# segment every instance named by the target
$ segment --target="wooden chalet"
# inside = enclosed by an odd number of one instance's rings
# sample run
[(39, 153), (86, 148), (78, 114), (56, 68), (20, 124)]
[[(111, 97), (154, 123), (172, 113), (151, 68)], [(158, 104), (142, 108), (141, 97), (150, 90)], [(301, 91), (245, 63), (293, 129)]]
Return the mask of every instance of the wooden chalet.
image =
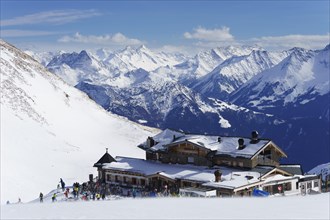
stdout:
[[(274, 194), (279, 192), (279, 186), (283, 188), (283, 193), (295, 193), (300, 192), (301, 187), (308, 187), (303, 180), (302, 171), (300, 165), (280, 165), (280, 159), (287, 157), (283, 150), (277, 146), (274, 142), (268, 139), (262, 139), (258, 137), (258, 133), (254, 131), (250, 138), (244, 137), (212, 136), (185, 134), (180, 132), (167, 129), (152, 137), (148, 137), (146, 141), (138, 146), (146, 152), (146, 160), (133, 158), (121, 157), (114, 158), (109, 154), (107, 150), (100, 160), (93, 165), (98, 168), (98, 177), (102, 182), (125, 187), (133, 187), (161, 191), (165, 188), (172, 192), (177, 193), (181, 192), (188, 193), (192, 193), (210, 195), (215, 192), (216, 196), (247, 196), (251, 195), (254, 188), (262, 189)], [(317, 186), (317, 177), (314, 177), (313, 182)], [(320, 188), (315, 188), (316, 191)]]
[(167, 129), (154, 137), (148, 137), (147, 141), (138, 146), (142, 149), (146, 151), (146, 160), (152, 160), (159, 161), (163, 163), (180, 164), (193, 164), (199, 166), (212, 166), (216, 165), (246, 168), (253, 168), (259, 165), (274, 166), (276, 167), (280, 165), (280, 159), (287, 157), (283, 150), (277, 146), (274, 142), (268, 139), (260, 139), (256, 131), (252, 132), (251, 138), (236, 137), (218, 136), (192, 135), (187, 135), (183, 133)]

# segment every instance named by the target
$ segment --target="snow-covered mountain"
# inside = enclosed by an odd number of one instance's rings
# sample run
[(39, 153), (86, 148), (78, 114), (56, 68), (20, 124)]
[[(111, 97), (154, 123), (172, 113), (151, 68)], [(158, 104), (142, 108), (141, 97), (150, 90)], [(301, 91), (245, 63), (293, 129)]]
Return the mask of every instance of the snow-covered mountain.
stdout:
[(73, 86), (77, 84), (82, 80), (92, 80), (103, 81), (112, 76), (113, 76), (111, 69), (96, 57), (92, 54), (84, 50), (79, 53), (74, 52), (72, 53), (63, 53), (56, 56), (48, 63), (47, 68), (52, 72), (56, 74), (62, 78), (66, 82)]
[(142, 68), (148, 71), (152, 71), (159, 67), (169, 65), (174, 65), (182, 62), (183, 57), (179, 56), (162, 53), (156, 53), (152, 51), (148, 48), (143, 45), (137, 48), (133, 48), (129, 46), (122, 50), (114, 53), (109, 56), (109, 57), (103, 61), (111, 67), (111, 69), (117, 69), (119, 72), (124, 73), (135, 69)]
[[(100, 105), (107, 110), (120, 115), (124, 115), (131, 120), (151, 126), (163, 128), (175, 128), (190, 132), (210, 132), (225, 129), (229, 132), (236, 128), (237, 118), (241, 118), (240, 123), (245, 123), (258, 124), (258, 121), (267, 120), (272, 117), (261, 114), (257, 114), (245, 108), (240, 108), (237, 106), (224, 103), (219, 100), (204, 98), (187, 87), (172, 80), (167, 79), (139, 69), (139, 70), (129, 72), (127, 79), (132, 79), (130, 86), (124, 87), (118, 87), (105, 84), (94, 84), (90, 82), (80, 82), (76, 87), (87, 94)], [(229, 122), (234, 118), (233, 122)]]
[(32, 57), (44, 66), (46, 66), (53, 58), (54, 57), (60, 54), (65, 53), (64, 51), (52, 52), (35, 52), (31, 50), (24, 50), (25, 53)]
[(144, 158), (144, 153), (135, 146), (149, 136), (159, 131), (145, 127), (105, 111), (85, 94), (75, 88), (70, 86), (29, 56), (8, 43), (0, 40), (1, 57), (0, 61), (1, 67), (1, 202), (8, 200), (16, 202), (19, 196), (24, 202), (36, 197), (40, 191), (46, 192), (57, 186), (60, 177), (69, 185), (76, 181), (82, 181), (87, 179), (89, 173), (97, 173), (92, 166), (104, 153), (106, 146), (114, 157), (118, 155)]
[[(162, 52), (154, 52), (142, 45), (138, 48), (128, 47), (122, 50), (111, 52), (105, 49), (101, 49), (96, 52), (80, 52), (72, 57), (77, 57), (82, 53), (83, 61), (62, 57), (62, 61), (57, 63), (55, 58), (48, 68), (70, 83), (86, 93), (94, 100), (108, 111), (124, 116), (138, 123), (161, 128), (172, 128), (197, 133), (244, 135), (249, 137), (251, 130), (258, 130), (261, 135), (272, 139), (290, 155), (288, 163), (301, 163), (309, 168), (319, 163), (328, 161), (329, 131), (328, 127), (329, 119), (329, 95), (326, 91), (329, 80), (329, 46), (322, 50), (316, 51), (295, 48), (282, 52), (270, 52), (258, 47), (241, 46), (219, 47), (199, 53), (193, 57), (185, 57), (179, 54), (169, 54)], [(310, 146), (314, 146), (314, 151), (318, 158), (310, 161), (307, 156)]]
[(321, 164), (315, 167), (306, 173), (310, 174), (321, 175), (323, 181), (327, 180), (327, 178), (330, 178), (330, 161), (329, 163)]
[[(245, 84), (237, 91), (231, 94), (231, 101), (239, 105), (267, 112), (274, 113), (284, 106), (296, 105), (304, 105), (311, 102), (315, 102), (317, 98), (328, 97), (329, 91), (329, 72), (330, 68), (329, 61), (329, 50), (330, 46), (329, 45), (322, 50), (318, 51), (307, 50), (300, 48), (296, 48), (292, 49), (291, 54), (277, 65), (257, 75)], [(325, 102), (326, 106), (322, 106), (322, 108), (329, 108), (329, 103)]]
[[(172, 66), (183, 61), (186, 58), (181, 54), (169, 54), (163, 52), (159, 53), (154, 52), (143, 45), (137, 48), (127, 47), (124, 49), (119, 51), (111, 52), (105, 49), (100, 49), (95, 52), (88, 52), (84, 50), (79, 53), (74, 52), (72, 53), (64, 53), (54, 57), (47, 65), (47, 67), (51, 72), (55, 73), (71, 85), (77, 85), (79, 82), (88, 80), (96, 83), (103, 82), (107, 82), (112, 85), (115, 77), (117, 82), (124, 77), (123, 74), (139, 69), (143, 69), (147, 71), (151, 71), (163, 66)], [(121, 80), (120, 86), (126, 87), (125, 80)]]
[(229, 46), (225, 47), (219, 47), (209, 50), (200, 52), (192, 58), (187, 59), (187, 60), (181, 63), (176, 65), (168, 71), (173, 73), (180, 82), (184, 84), (189, 86), (193, 82), (199, 79), (212, 71), (215, 67), (219, 65), (224, 61), (234, 56), (241, 56), (250, 54), (254, 50), (260, 49), (259, 47), (247, 46)]
[(254, 76), (265, 70), (270, 68), (275, 65), (281, 61), (287, 56), (287, 52), (279, 53), (269, 52), (262, 50), (253, 50), (250, 54), (242, 56), (233, 56), (227, 59), (219, 65), (206, 75), (202, 77), (191, 86), (196, 91), (206, 96), (211, 97), (217, 98), (224, 99), (231, 93), (235, 91), (242, 85)]

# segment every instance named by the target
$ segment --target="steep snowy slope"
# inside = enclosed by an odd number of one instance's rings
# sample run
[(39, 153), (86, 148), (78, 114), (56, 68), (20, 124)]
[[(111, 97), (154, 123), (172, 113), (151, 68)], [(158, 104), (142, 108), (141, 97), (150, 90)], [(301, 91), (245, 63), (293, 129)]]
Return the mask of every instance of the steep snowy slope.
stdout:
[(1, 53), (1, 192), (1, 202), (8, 200), (16, 202), (19, 196), (24, 202), (36, 197), (40, 191), (46, 192), (55, 187), (61, 177), (69, 185), (76, 181), (86, 180), (89, 173), (96, 173), (93, 164), (104, 154), (106, 146), (113, 156), (120, 155), (136, 157), (144, 157), (144, 153), (135, 146), (148, 136), (158, 131), (131, 122), (124, 118), (108, 113), (88, 98), (85, 94), (70, 86), (51, 73), (29, 56), (0, 39)]
[(192, 85), (191, 85), (194, 90), (206, 96), (211, 97), (223, 99), (227, 98), (229, 94), (233, 92), (250, 79), (262, 71), (268, 69), (283, 60), (287, 56), (287, 52), (279, 53), (272, 53), (265, 51), (257, 50), (253, 50), (249, 55), (241, 56), (234, 56), (226, 60), (209, 73), (201, 78)]

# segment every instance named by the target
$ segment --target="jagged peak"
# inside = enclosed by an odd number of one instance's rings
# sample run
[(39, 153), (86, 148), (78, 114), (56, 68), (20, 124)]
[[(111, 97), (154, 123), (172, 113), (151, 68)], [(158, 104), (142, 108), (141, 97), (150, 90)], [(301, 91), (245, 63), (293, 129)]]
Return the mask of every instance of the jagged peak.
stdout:
[(149, 50), (149, 48), (148, 48), (143, 44), (141, 45), (136, 49), (139, 50)]

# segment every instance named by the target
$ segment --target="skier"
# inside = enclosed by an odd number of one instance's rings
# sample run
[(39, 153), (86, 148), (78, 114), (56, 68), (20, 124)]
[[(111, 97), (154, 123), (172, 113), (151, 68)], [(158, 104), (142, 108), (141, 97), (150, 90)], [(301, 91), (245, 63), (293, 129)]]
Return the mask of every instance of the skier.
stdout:
[(52, 202), (58, 201), (56, 199), (56, 197), (57, 196), (55, 192), (52, 197)]
[(61, 179), (63, 178), (60, 178), (60, 182), (62, 189), (63, 192), (65, 188), (65, 184), (63, 180)]
[(43, 201), (43, 193), (41, 191), (39, 196), (40, 200), (40, 203), (44, 202)]
[(76, 185), (74, 188), (74, 196), (77, 200), (79, 196), (79, 189)]
[(64, 193), (65, 197), (68, 198), (69, 190), (69, 188), (66, 188), (66, 191)]

